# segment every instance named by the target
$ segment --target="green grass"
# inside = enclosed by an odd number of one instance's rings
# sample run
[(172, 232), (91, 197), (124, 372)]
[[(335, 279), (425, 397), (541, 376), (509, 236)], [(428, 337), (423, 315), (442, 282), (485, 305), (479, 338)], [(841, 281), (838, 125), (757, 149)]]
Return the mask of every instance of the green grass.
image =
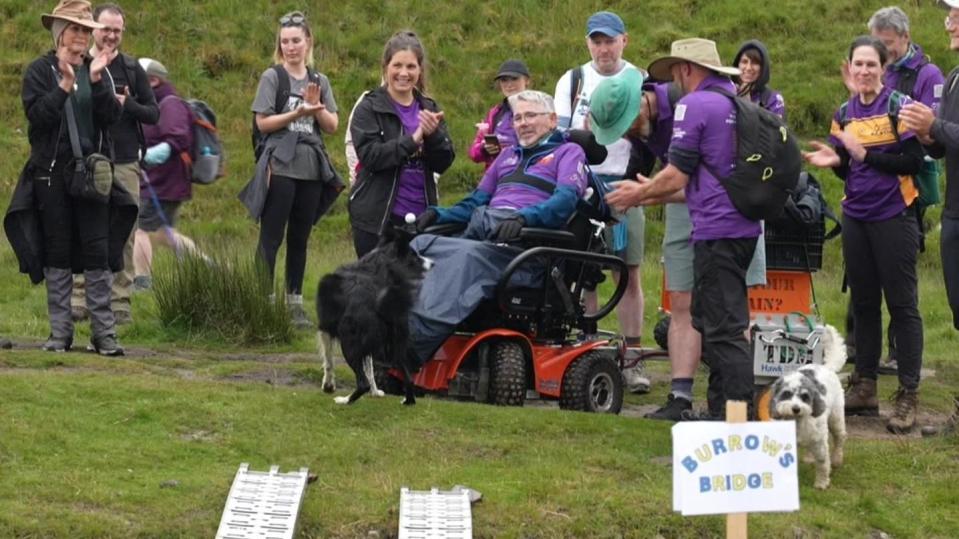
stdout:
[[(399, 487), (470, 485), (486, 497), (474, 510), (476, 537), (716, 537), (724, 533), (721, 517), (683, 519), (670, 512), (669, 426), (627, 417), (601, 417), (532, 408), (513, 410), (424, 398), (411, 410), (392, 400), (365, 399), (353, 408), (336, 407), (321, 391), (312, 335), (298, 332), (289, 343), (244, 345), (230, 338), (163, 323), (154, 292), (133, 296), (135, 324), (121, 328), (120, 338), (132, 357), (111, 361), (80, 353), (49, 355), (30, 347), (48, 334), (44, 288), (28, 285), (6, 243), (0, 241), (0, 335), (14, 338), (18, 348), (0, 352), (0, 537), (209, 537), (215, 530), (233, 473), (241, 461), (263, 470), (275, 462), (285, 469), (307, 466), (320, 477), (308, 490), (301, 519), (303, 537), (358, 537), (376, 529), (382, 537), (395, 533)], [(355, 97), (378, 82), (381, 47), (391, 32), (408, 26), (423, 35), (431, 64), (431, 92), (445, 110), (459, 158), (439, 183), (445, 202), (453, 202), (478, 181), (481, 168), (464, 158), (475, 124), (498, 97), (489, 82), (501, 60), (519, 56), (529, 64), (535, 87), (550, 92), (563, 71), (588, 59), (582, 38), (584, 21), (593, 10), (608, 8), (621, 13), (631, 33), (626, 58), (641, 66), (668, 52), (670, 40), (696, 34), (717, 40), (723, 58), (731, 58), (740, 42), (757, 36), (767, 42), (773, 61), (773, 86), (785, 94), (791, 124), (804, 138), (825, 137), (830, 116), (844, 95), (837, 71), (851, 37), (864, 31), (868, 16), (888, 1), (780, 1), (773, 9), (742, 0), (651, 0), (641, 3), (517, 1), (444, 3), (359, 0), (343, 4), (306, 6), (317, 35), (317, 67), (330, 77), (344, 119)], [(269, 64), (276, 16), (304, 4), (286, 1), (211, 0), (206, 2), (145, 0), (129, 7), (125, 49), (164, 61), (182, 94), (208, 100), (217, 112), (230, 158), (228, 177), (212, 187), (200, 187), (181, 213), (181, 229), (204, 249), (226, 246), (226, 258), (251, 259), (259, 232), (235, 197), (252, 173), (249, 108), (259, 75)], [(847, 466), (835, 473), (830, 491), (813, 492), (811, 467), (800, 466), (801, 512), (750, 516), (754, 537), (863, 537), (878, 529), (897, 537), (955, 537), (959, 526), (952, 502), (959, 458), (955, 439), (855, 440), (849, 442)], [(29, 149), (19, 93), (23, 69), (50, 43), (38, 17), (56, 4), (6, 0), (0, 4), (0, 145), (0, 209), (4, 209)], [(923, 382), (922, 411), (947, 413), (959, 376), (954, 360), (956, 336), (943, 292), (936, 231), (931, 232), (919, 264), (921, 305), (925, 328), (925, 366), (936, 374)], [(312, 233), (304, 293), (310, 311), (319, 278), (353, 256), (343, 196)], [(912, 35), (945, 70), (956, 63), (942, 28), (943, 12), (927, 2), (903, 2), (913, 21)], [(838, 292), (843, 268), (838, 242), (827, 244), (824, 269), (815, 278), (820, 310), (826, 320), (841, 326), (847, 297)], [(659, 303), (662, 212), (650, 210), (643, 275), (648, 343)], [(842, 186), (828, 171), (816, 172), (836, 209)], [(628, 396), (629, 405), (660, 404), (668, 388), (659, 383), (649, 396)], [(341, 131), (327, 141), (335, 165), (345, 172)], [(157, 251), (158, 267), (176, 265), (167, 251)], [(879, 391), (891, 394), (895, 381), (884, 376)], [(660, 380), (667, 376), (665, 363), (650, 366)], [(86, 325), (78, 326), (78, 344), (90, 336)], [(159, 488), (170, 479), (180, 481), (175, 488)], [(613, 316), (603, 326), (617, 327)]]

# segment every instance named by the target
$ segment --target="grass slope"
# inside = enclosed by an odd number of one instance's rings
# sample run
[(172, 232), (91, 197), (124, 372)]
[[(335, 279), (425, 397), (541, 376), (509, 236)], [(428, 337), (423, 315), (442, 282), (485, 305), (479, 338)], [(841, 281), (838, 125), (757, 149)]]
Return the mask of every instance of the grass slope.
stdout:
[[(0, 241), (0, 335), (13, 337), (19, 347), (0, 356), (0, 537), (192, 537), (212, 535), (233, 473), (242, 460), (261, 470), (274, 462), (286, 469), (307, 465), (321, 477), (307, 495), (302, 522), (306, 537), (353, 537), (395, 530), (399, 487), (466, 484), (487, 495), (474, 512), (478, 537), (712, 537), (722, 534), (721, 518), (682, 519), (669, 512), (670, 476), (661, 459), (670, 455), (668, 426), (623, 417), (607, 418), (534, 409), (510, 410), (424, 399), (414, 410), (401, 410), (395, 401), (366, 400), (352, 409), (335, 408), (317, 389), (318, 367), (310, 355), (314, 339), (303, 333), (287, 346), (241, 348), (216, 338), (161, 326), (152, 293), (133, 297), (136, 323), (121, 329), (121, 340), (142, 352), (130, 360), (108, 361), (81, 354), (49, 356), (22, 347), (47, 335), (45, 293), (21, 275), (9, 246)], [(884, 0), (789, 0), (770, 5), (744, 0), (656, 0), (612, 3), (539, 1), (434, 3), (361, 0), (337, 4), (224, 0), (145, 0), (129, 6), (125, 50), (164, 61), (182, 94), (207, 99), (218, 113), (230, 158), (230, 175), (215, 186), (197, 189), (182, 213), (182, 230), (203, 245), (227, 245), (237, 253), (253, 253), (258, 231), (234, 197), (252, 173), (248, 113), (259, 74), (269, 65), (277, 16), (304, 6), (317, 31), (317, 66), (331, 78), (343, 120), (355, 97), (379, 81), (379, 57), (386, 38), (398, 28), (415, 28), (425, 40), (431, 64), (430, 90), (446, 111), (459, 158), (440, 183), (445, 201), (453, 201), (478, 180), (480, 168), (465, 158), (475, 123), (498, 98), (489, 81), (503, 58), (522, 57), (530, 66), (535, 87), (550, 92), (563, 71), (588, 59), (582, 38), (584, 21), (593, 10), (608, 8), (621, 13), (631, 33), (626, 57), (640, 66), (668, 52), (670, 40), (695, 34), (716, 39), (726, 60), (746, 38), (764, 39), (773, 57), (773, 86), (785, 94), (791, 123), (804, 137), (822, 137), (844, 91), (837, 74), (847, 44)], [(950, 500), (959, 460), (954, 439), (850, 442), (848, 466), (837, 473), (830, 492), (812, 492), (810, 467), (801, 468), (803, 510), (797, 514), (753, 516), (750, 521), (754, 535), (768, 537), (863, 536), (878, 528), (899, 537), (951, 537), (959, 527)], [(56, 3), (6, 0), (0, 5), (0, 140), (0, 210), (4, 210), (29, 149), (19, 95), (22, 71), (50, 42), (38, 19)], [(923, 384), (923, 409), (945, 412), (959, 375), (953, 362), (955, 334), (942, 289), (936, 231), (920, 259), (921, 306), (925, 323), (926, 363), (936, 374)], [(353, 256), (343, 198), (312, 232), (306, 284), (308, 306), (319, 277)], [(955, 62), (942, 29), (943, 12), (927, 2), (903, 2), (913, 21), (912, 36), (947, 71)], [(838, 291), (843, 268), (837, 241), (827, 245), (825, 269), (816, 275), (818, 303), (826, 320), (841, 324), (847, 298)], [(648, 340), (659, 302), (661, 211), (649, 210), (644, 270)], [(818, 172), (835, 208), (842, 186), (829, 172)], [(345, 172), (341, 131), (327, 142), (336, 165)], [(649, 397), (628, 397), (631, 405), (660, 403), (666, 391), (660, 384)], [(884, 376), (880, 391), (890, 393), (895, 381)], [(169, 478), (180, 482), (176, 488), (159, 488)], [(159, 251), (158, 265), (176, 263)], [(83, 344), (87, 329), (81, 324), (77, 341)]]

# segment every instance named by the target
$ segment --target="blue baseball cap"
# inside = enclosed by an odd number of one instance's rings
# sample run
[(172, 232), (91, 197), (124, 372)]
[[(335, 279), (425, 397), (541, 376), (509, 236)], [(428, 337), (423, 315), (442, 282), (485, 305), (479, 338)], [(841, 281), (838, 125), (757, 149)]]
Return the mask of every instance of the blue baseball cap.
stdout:
[(609, 37), (616, 37), (626, 33), (625, 25), (620, 17), (614, 13), (607, 11), (601, 11), (593, 14), (587, 21), (587, 32), (586, 36), (589, 37), (596, 33), (600, 33)]

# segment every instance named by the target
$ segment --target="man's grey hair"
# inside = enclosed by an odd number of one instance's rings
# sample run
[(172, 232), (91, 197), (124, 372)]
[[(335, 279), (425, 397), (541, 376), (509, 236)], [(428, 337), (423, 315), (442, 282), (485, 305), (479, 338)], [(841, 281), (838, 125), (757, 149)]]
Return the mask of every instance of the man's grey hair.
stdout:
[(511, 108), (515, 110), (516, 106), (520, 101), (534, 103), (540, 105), (544, 112), (555, 113), (554, 101), (552, 96), (543, 92), (535, 90), (525, 90), (509, 97), (508, 100)]
[(867, 24), (869, 30), (873, 31), (894, 30), (897, 35), (901, 36), (909, 32), (909, 19), (906, 13), (898, 7), (894, 6), (880, 8), (872, 15)]

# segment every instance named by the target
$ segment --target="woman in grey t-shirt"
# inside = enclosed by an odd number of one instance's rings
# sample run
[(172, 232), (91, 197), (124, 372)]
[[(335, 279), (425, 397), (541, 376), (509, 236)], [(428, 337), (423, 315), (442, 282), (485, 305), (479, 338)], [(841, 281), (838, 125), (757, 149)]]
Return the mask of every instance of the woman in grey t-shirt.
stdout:
[[(287, 301), (296, 326), (304, 330), (313, 327), (303, 308), (302, 288), (309, 234), (321, 211), (323, 198), (332, 169), (322, 144), (321, 133), (333, 134), (338, 126), (337, 106), (327, 77), (313, 70), (313, 34), (302, 12), (294, 11), (281, 17), (274, 55), (276, 64), (262, 73), (252, 107), (257, 128), (265, 138), (264, 149), (259, 159), (269, 159), (269, 189), (260, 217), (260, 231), (258, 251), (273, 276), (277, 254), (286, 231), (287, 246), (286, 263), (286, 281)], [(284, 91), (281, 77), (288, 77), (288, 91)]]

